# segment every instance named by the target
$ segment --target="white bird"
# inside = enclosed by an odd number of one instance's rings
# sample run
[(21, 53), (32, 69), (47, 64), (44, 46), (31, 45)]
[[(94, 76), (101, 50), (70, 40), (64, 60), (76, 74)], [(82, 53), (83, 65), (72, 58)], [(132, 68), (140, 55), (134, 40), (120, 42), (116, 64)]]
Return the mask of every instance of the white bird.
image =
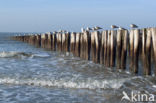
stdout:
[(134, 24), (131, 24), (130, 27), (133, 28), (138, 28), (138, 26)]
[(96, 30), (103, 29), (101, 27), (96, 26), (95, 28)]
[(102, 29), (101, 27), (96, 26), (91, 29), (94, 30), (94, 31)]
[(56, 34), (57, 32), (58, 31), (54, 31), (53, 34)]
[(119, 30), (127, 30), (124, 28), (119, 26)]
[(60, 29), (58, 32), (59, 33), (63, 33), (65, 31)]
[(85, 32), (85, 29), (83, 28), (81, 28), (81, 32)]
[(88, 31), (93, 30), (91, 28), (87, 27), (86, 30)]
[(114, 29), (119, 28), (119, 27), (115, 25), (111, 25), (111, 28)]
[(64, 33), (68, 32), (66, 30), (62, 30), (63, 34)]

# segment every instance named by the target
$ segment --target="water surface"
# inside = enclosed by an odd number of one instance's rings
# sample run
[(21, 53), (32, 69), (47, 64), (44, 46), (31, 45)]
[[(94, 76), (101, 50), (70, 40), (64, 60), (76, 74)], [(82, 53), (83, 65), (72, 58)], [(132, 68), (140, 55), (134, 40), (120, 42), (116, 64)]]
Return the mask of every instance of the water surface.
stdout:
[(74, 57), (69, 53), (58, 53), (54, 51), (48, 51), (41, 48), (37, 48), (28, 44), (23, 43), (18, 41), (9, 40), (9, 36), (17, 34), (18, 33), (0, 33), (0, 103), (127, 103), (127, 101), (121, 101), (122, 95), (123, 90), (129, 94), (135, 90), (145, 93), (151, 94), (152, 93), (156, 95), (156, 78), (151, 76), (147, 77), (135, 76), (131, 74), (126, 71), (116, 71), (115, 69), (107, 68), (102, 65), (93, 63), (93, 62), (80, 59), (81, 58)]

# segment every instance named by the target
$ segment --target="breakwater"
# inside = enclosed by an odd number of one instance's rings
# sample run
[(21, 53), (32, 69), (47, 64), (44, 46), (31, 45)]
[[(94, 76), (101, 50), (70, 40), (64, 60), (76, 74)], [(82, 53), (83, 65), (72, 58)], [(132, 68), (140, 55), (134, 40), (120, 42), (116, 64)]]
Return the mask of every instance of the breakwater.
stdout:
[[(140, 74), (148, 75), (155, 74), (156, 72), (156, 65), (153, 63), (156, 63), (156, 28), (144, 28), (142, 29), (120, 30), (112, 30), (96, 31), (88, 32), (90, 31), (78, 32), (51, 32), (40, 34), (21, 35), (17, 36), (13, 36), (12, 39), (24, 42), (40, 47), (55, 51), (64, 52), (69, 52), (73, 53), (73, 55), (81, 58), (86, 60), (90, 60), (96, 63), (99, 63), (104, 65), (107, 67), (116, 67), (116, 69), (120, 69), (125, 70), (127, 69), (133, 73), (138, 74), (139, 71), (143, 72)], [(139, 62), (141, 62), (141, 65), (139, 65)], [(139, 70), (139, 67), (141, 67), (141, 70)]]

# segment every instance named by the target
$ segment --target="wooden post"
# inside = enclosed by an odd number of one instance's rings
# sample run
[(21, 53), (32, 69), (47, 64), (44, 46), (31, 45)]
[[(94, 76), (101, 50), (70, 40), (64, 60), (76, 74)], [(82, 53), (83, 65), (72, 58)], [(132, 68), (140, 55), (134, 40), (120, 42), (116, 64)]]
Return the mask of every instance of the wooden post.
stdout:
[(111, 44), (110, 48), (111, 52), (110, 55), (111, 53), (110, 60), (110, 66), (113, 67), (115, 66), (115, 60), (116, 54), (115, 56), (116, 50), (116, 39), (117, 31), (116, 30), (112, 30), (111, 33), (111, 38), (110, 36), (111, 39), (110, 44), (111, 42), (110, 46)]
[(106, 61), (106, 66), (110, 67), (110, 57), (111, 53), (110, 55), (111, 49), (111, 31), (109, 29), (107, 36), (107, 52), (106, 56), (107, 60)]
[(46, 42), (46, 34), (42, 33), (44, 34), (41, 34), (41, 47), (44, 48), (45, 48)]
[(116, 53), (117, 61), (117, 69), (121, 69), (121, 58), (122, 44), (122, 38), (123, 30), (118, 30), (117, 33), (117, 55)]
[(39, 47), (41, 46), (41, 35), (37, 34), (36, 37), (36, 46)]
[(32, 38), (32, 45), (35, 45), (35, 35), (33, 33)]
[(76, 37), (75, 46), (75, 56), (81, 57), (80, 56), (80, 43), (81, 33), (76, 33)]
[(70, 46), (71, 45), (70, 50), (74, 55), (75, 50), (75, 46), (76, 38), (76, 34), (77, 33), (73, 32), (71, 34)]
[(56, 51), (56, 45), (57, 41), (56, 37), (56, 33), (53, 33), (52, 36), (52, 50), (55, 51)]
[(62, 36), (62, 51), (67, 52), (69, 51), (70, 37), (70, 33), (63, 33)]
[(143, 66), (144, 70), (143, 70), (145, 75), (151, 75), (151, 38), (152, 34), (151, 36), (151, 30), (149, 29), (143, 29), (142, 32), (143, 30), (142, 39), (142, 52)]
[(92, 32), (91, 35), (91, 59), (94, 63), (95, 61), (95, 48), (96, 50), (95, 46), (96, 48), (95, 43), (95, 35), (94, 34), (96, 33)]
[(62, 51), (65, 52), (66, 50), (66, 42), (65, 44), (66, 38), (66, 34), (64, 33), (62, 33), (62, 45), (61, 43), (62, 47)]
[(68, 32), (64, 35), (66, 35), (66, 39), (65, 42), (66, 46), (66, 50), (64, 51), (69, 52), (70, 50), (70, 32)]
[[(155, 63), (156, 63), (156, 28), (152, 28), (152, 41), (154, 53), (154, 57)], [(155, 76), (156, 74), (156, 64), (155, 65)]]
[(128, 41), (128, 30), (123, 30), (122, 41), (121, 39), (122, 43), (121, 46), (122, 44), (121, 57), (121, 69), (126, 69), (126, 61), (127, 55)]
[(105, 33), (106, 32), (102, 31), (101, 38), (101, 43), (100, 56), (100, 64), (104, 64), (104, 51), (105, 39)]
[(91, 38), (91, 53), (93, 62), (98, 63), (100, 63), (100, 44), (101, 44), (100, 40), (101, 40), (100, 36), (101, 36), (99, 31), (94, 31), (93, 33), (92, 31)]
[(62, 51), (62, 34), (60, 33), (58, 33), (56, 34), (57, 38), (57, 49), (58, 51)]
[(51, 32), (46, 33), (47, 35), (47, 40), (46, 43), (47, 41), (46, 48), (50, 50), (52, 49), (52, 36)]
[(133, 53), (134, 49), (134, 30), (131, 30), (130, 33), (129, 37), (130, 51), (129, 50), (130, 54), (129, 52), (130, 58), (130, 71), (133, 71), (134, 61), (134, 51)]
[(87, 31), (82, 33), (81, 32), (80, 43), (81, 41), (80, 46), (81, 44), (80, 49), (80, 57), (86, 60), (90, 60), (90, 55), (91, 41), (91, 37), (89, 32)]
[(134, 68), (133, 72), (137, 74), (138, 73), (138, 69), (139, 55), (139, 38), (140, 40), (139, 34), (140, 36), (140, 32), (137, 28), (135, 31), (134, 29)]
[(108, 31), (106, 31), (108, 30), (104, 31), (104, 64), (107, 65), (107, 51), (108, 47), (107, 49), (108, 39)]

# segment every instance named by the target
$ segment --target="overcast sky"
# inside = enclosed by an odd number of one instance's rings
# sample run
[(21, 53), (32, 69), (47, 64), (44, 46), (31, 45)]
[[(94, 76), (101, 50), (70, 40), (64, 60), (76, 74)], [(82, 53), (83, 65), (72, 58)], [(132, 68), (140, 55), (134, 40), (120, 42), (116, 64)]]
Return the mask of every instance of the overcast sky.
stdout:
[(142, 27), (156, 26), (156, 0), (0, 0), (0, 32), (45, 32), (57, 30), (61, 29), (65, 29), (69, 31), (80, 31), (80, 28), (89, 26), (90, 27), (98, 25), (99, 26), (103, 27), (105, 29), (110, 29), (110, 25), (113, 24), (119, 25), (126, 28), (129, 28), (129, 24), (134, 23)]

